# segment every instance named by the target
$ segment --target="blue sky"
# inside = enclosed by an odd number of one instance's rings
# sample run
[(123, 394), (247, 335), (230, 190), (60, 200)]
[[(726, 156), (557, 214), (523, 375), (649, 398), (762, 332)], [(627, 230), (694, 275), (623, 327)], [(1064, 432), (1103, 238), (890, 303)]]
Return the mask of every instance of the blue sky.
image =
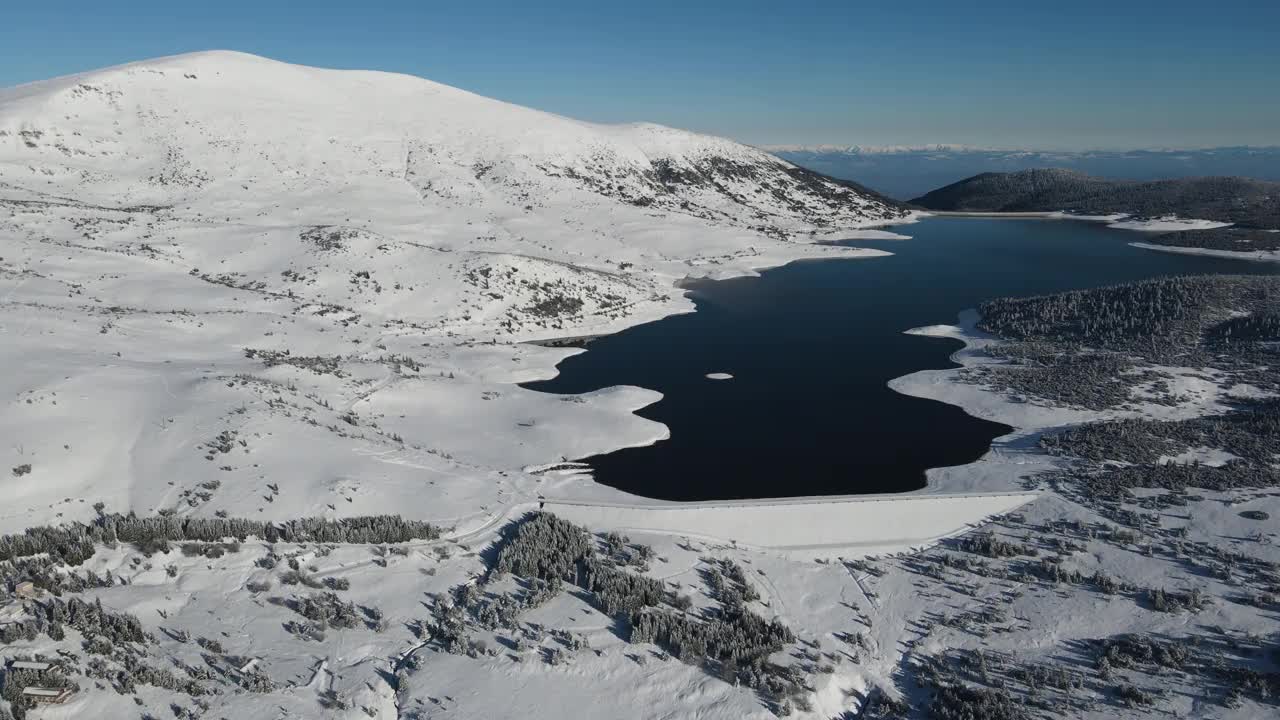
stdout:
[(47, 0), (8, 4), (0, 14), (0, 87), (165, 54), (207, 49), (234, 49), (305, 64), (409, 72), (494, 97), (588, 120), (619, 121), (646, 120), (733, 137), (751, 143), (911, 144), (944, 142), (1009, 147), (1070, 148), (1280, 144), (1280, 3), (1255, 0), (1014, 2), (806, 0), (688, 0), (513, 2), (416, 0), (411, 2), (186, 2), (139, 0), (79, 2)]

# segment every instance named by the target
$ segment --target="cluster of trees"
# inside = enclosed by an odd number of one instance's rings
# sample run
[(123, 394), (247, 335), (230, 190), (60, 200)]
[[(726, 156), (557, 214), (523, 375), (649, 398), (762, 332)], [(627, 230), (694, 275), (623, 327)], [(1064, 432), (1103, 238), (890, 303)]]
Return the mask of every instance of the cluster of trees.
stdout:
[[(1075, 650), (1096, 669), (1096, 679), (1113, 683), (1096, 683), (1073, 663), (1019, 664), (1013, 656), (988, 651), (952, 650), (920, 658), (918, 683), (933, 690), (926, 717), (971, 718), (1075, 716), (1094, 706), (1099, 700), (1144, 705), (1158, 703), (1162, 694), (1138, 685), (1141, 673), (1161, 678), (1181, 677), (1223, 706), (1234, 707), (1244, 695), (1270, 705), (1280, 704), (1280, 673), (1256, 669), (1257, 658), (1269, 654), (1265, 642), (1253, 637), (1244, 642), (1233, 636), (1206, 645), (1201, 637), (1159, 639), (1144, 635), (1118, 635), (1075, 645)], [(1063, 566), (1062, 558), (1016, 561), (1033, 567), (1033, 576), (1051, 581), (1093, 584), (1104, 592), (1135, 592), (1153, 610), (1168, 612), (1196, 612), (1210, 600), (1195, 588), (1182, 592), (1157, 589), (1141, 591), (1097, 572), (1091, 577)], [(1095, 525), (1064, 522), (1057, 525), (1094, 538)], [(942, 623), (977, 632), (971, 623), (943, 618)], [(1122, 682), (1115, 674), (1116, 670), (1129, 670)]]
[[(460, 585), (447, 601), (437, 601), (433, 609), (434, 617), (428, 628), (433, 639), (447, 652), (473, 654), (479, 652), (469, 637), (468, 625), (473, 624), (486, 629), (515, 628), (521, 615), (555, 597), (566, 580), (593, 592), (597, 603), (611, 613), (628, 611), (637, 605), (636, 597), (661, 599), (666, 588), (658, 581), (619, 570), (611, 557), (641, 557), (629, 549), (629, 541), (619, 536), (606, 537), (605, 546), (610, 555), (602, 558), (596, 554), (595, 539), (587, 530), (547, 513), (538, 512), (530, 515), (509, 530), (487, 577), (480, 582)], [(521, 595), (486, 593), (490, 580), (509, 574), (524, 578), (527, 586)]]
[(1152, 396), (1143, 400), (1171, 404), (1178, 400), (1169, 394), (1167, 379), (1152, 371), (1139, 369), (1138, 361), (1212, 367), (1232, 371), (1237, 381), (1246, 381), (1262, 387), (1280, 387), (1280, 372), (1274, 340), (1280, 323), (1275, 317), (1275, 308), (1280, 305), (1280, 278), (1271, 276), (1199, 276), (1158, 279), (1123, 285), (1025, 298), (1001, 298), (982, 304), (979, 327), (1010, 342), (992, 347), (991, 354), (1014, 361), (1011, 367), (976, 368), (967, 376), (1002, 390), (1038, 397), (1057, 403), (1097, 409), (1111, 408), (1129, 401), (1132, 389), (1143, 382), (1149, 384)]
[(343, 359), (338, 356), (294, 356), (288, 349), (281, 351), (265, 349), (246, 348), (245, 357), (252, 359), (259, 359), (268, 367), (273, 367), (279, 365), (287, 365), (308, 370), (321, 375), (328, 374), (337, 377), (341, 377), (345, 374), (340, 368)]
[(45, 554), (75, 566), (93, 555), (96, 545), (126, 542), (155, 551), (167, 551), (169, 542), (220, 542), (229, 538), (240, 540), (255, 536), (269, 542), (379, 544), (438, 538), (441, 530), (432, 524), (391, 515), (365, 516), (339, 519), (305, 518), (281, 522), (273, 522), (239, 518), (199, 518), (162, 515), (142, 518), (132, 514), (102, 514), (89, 524), (77, 523), (67, 525), (32, 528), (21, 534), (0, 536), (0, 561)]
[(65, 593), (80, 593), (90, 589), (104, 588), (126, 583), (125, 579), (116, 576), (108, 569), (103, 576), (88, 568), (82, 573), (61, 570), (55, 558), (45, 556), (38, 556), (0, 562), (0, 587), (11, 593), (16, 589), (17, 584), (30, 581), (35, 587), (59, 596)]
[(1140, 354), (1154, 360), (1182, 353), (1196, 346), (1207, 331), (1231, 317), (1232, 313), (1271, 313), (1280, 299), (1280, 278), (1272, 276), (1238, 276), (1216, 275), (1161, 278), (1128, 284), (1023, 298), (1001, 298), (981, 304), (979, 328), (1009, 340), (1038, 340), (1060, 344), (1071, 350), (1084, 346)]
[[(614, 534), (605, 535), (601, 543), (604, 553), (597, 553), (595, 539), (588, 531), (548, 513), (540, 512), (531, 515), (518, 525), (500, 549), (492, 570), (499, 575), (508, 573), (549, 583), (570, 582), (591, 592), (596, 602), (606, 613), (627, 615), (662, 604), (685, 605), (663, 582), (625, 569), (630, 566), (646, 567), (653, 554), (650, 548), (632, 544), (628, 538)], [(759, 596), (747, 581), (745, 571), (731, 560), (707, 559), (711, 566), (705, 574), (715, 596), (725, 608), (736, 612)]]
[(891, 696), (878, 686), (868, 692), (857, 715), (847, 713), (839, 718), (839, 720), (900, 720), (910, 715), (911, 706), (903, 700), (897, 699)]
[(31, 640), (43, 633), (56, 640), (65, 638), (64, 626), (69, 626), (79, 631), (88, 639), (100, 638), (114, 646), (121, 643), (141, 643), (149, 641), (137, 617), (127, 613), (111, 611), (103, 608), (100, 601), (90, 603), (73, 596), (69, 601), (54, 597), (41, 602), (31, 604), (29, 611), (31, 617), (23, 621), (6, 625), (0, 631), (0, 642), (9, 643), (21, 639)]
[(1194, 463), (1174, 463), (1109, 467), (1095, 471), (1083, 470), (1069, 472), (1063, 477), (1073, 486), (1071, 495), (1092, 506), (1104, 501), (1128, 500), (1131, 488), (1162, 489), (1179, 493), (1191, 488), (1220, 491), (1244, 488), (1280, 487), (1280, 471), (1241, 460), (1233, 460), (1219, 466), (1211, 466)]
[(653, 643), (685, 662), (700, 663), (715, 661), (729, 664), (733, 668), (751, 667), (762, 668), (770, 655), (783, 649), (785, 645), (795, 642), (795, 636), (786, 626), (776, 621), (767, 620), (747, 610), (736, 612), (725, 611), (721, 617), (713, 619), (698, 618), (682, 612), (661, 608), (646, 608), (632, 615), (630, 641), (634, 643)]
[(323, 225), (309, 228), (298, 234), (301, 240), (315, 244), (320, 250), (329, 251), (336, 251), (344, 249), (344, 241), (359, 237), (360, 231), (356, 229), (339, 226)]
[(443, 650), (452, 654), (464, 654), (467, 648), (469, 636), (464, 607), (456, 603), (437, 600), (432, 607), (432, 618), (430, 622), (421, 626), (420, 635), (426, 635), (439, 644)]
[(220, 558), (228, 552), (234, 553), (240, 551), (241, 546), (239, 542), (230, 542), (228, 543), (183, 543), (180, 549), (183, 555), (187, 557), (204, 557), (210, 559)]
[(1086, 684), (1086, 678), (1069, 667), (1057, 664), (1020, 664), (1013, 656), (988, 650), (955, 650), (920, 658), (918, 683), (930, 690), (926, 717), (957, 720), (1028, 719), (1034, 717), (1076, 717), (1089, 707), (1089, 700), (1079, 692)]
[(1202, 177), (1152, 181), (1116, 180), (1094, 177), (1070, 170), (1047, 168), (1004, 173), (984, 173), (933, 191), (911, 201), (925, 208), (948, 211), (1005, 212), (1041, 212), (1064, 211), (1092, 215), (1123, 213), (1147, 217), (1173, 215), (1266, 228), (1280, 227), (1280, 208), (1274, 200), (1280, 193), (1280, 183), (1237, 177)]
[(1237, 410), (1223, 414), (1198, 417), (1179, 421), (1161, 421), (1146, 419), (1122, 419), (1090, 423), (1057, 433), (1045, 434), (1040, 441), (1041, 447), (1050, 454), (1076, 457), (1096, 461), (1120, 460), (1129, 463), (1156, 463), (1161, 457), (1174, 456), (1193, 448), (1206, 447), (1220, 449), (1251, 463), (1269, 467), (1280, 444), (1280, 401), (1272, 400), (1247, 403)]
[[(525, 590), (519, 595), (507, 593), (489, 593), (485, 591), (487, 583), (468, 583), (454, 588), (451, 598), (437, 600), (432, 607), (433, 617), (429, 623), (416, 623), (413, 631), (420, 637), (427, 635), (446, 652), (476, 656), (486, 653), (488, 649), (482, 641), (472, 640), (469, 635), (471, 625), (490, 630), (501, 628), (517, 631), (513, 641), (518, 649), (525, 649), (527, 637), (519, 632), (519, 619), (524, 613), (541, 605), (553, 598), (559, 593), (563, 583), (557, 578), (549, 581), (538, 578), (528, 578)], [(541, 630), (534, 630), (533, 635), (541, 642)]]
[[(1257, 312), (1230, 318), (1208, 329), (1205, 334), (1205, 339), (1211, 348), (1228, 349), (1235, 345), (1251, 343), (1272, 343), (1280, 340), (1280, 312)], [(1280, 239), (1280, 232), (1275, 236)]]
[(1013, 395), (1016, 400), (1025, 402), (1027, 398), (1038, 398), (1056, 405), (1098, 409), (1113, 408), (1129, 401), (1133, 388), (1153, 377), (1147, 372), (1135, 372), (1136, 361), (1128, 355), (1110, 352), (1065, 352), (1059, 349), (1050, 349), (1037, 353), (1026, 353), (1024, 347), (998, 346), (987, 351), (992, 355), (1012, 360), (1012, 366), (978, 366), (964, 370), (964, 377), (973, 382)]
[(1116, 686), (1115, 690), (1116, 698), (1127, 707), (1148, 707), (1154, 705), (1159, 697), (1156, 692), (1145, 690), (1129, 683), (1122, 683)]
[[(468, 612), (473, 622), (486, 629), (507, 628), (515, 627), (521, 614), (549, 598), (537, 592), (527, 593), (522, 599), (506, 593), (491, 595), (483, 593), (477, 585), (465, 585), (455, 594), (457, 604)], [(550, 587), (549, 583), (544, 583), (544, 587)]]
[(928, 709), (929, 717), (935, 720), (1029, 720), (1031, 716), (1024, 705), (1014, 700), (1008, 691), (1000, 688), (976, 687), (958, 683), (948, 683), (934, 687)]
[(655, 606), (669, 599), (672, 595), (663, 582), (643, 575), (623, 570), (594, 558), (585, 560), (581, 586), (594, 594), (597, 603), (604, 612), (612, 615), (633, 613), (647, 607)]
[(284, 629), (288, 632), (303, 640), (309, 640), (317, 642), (323, 642), (326, 638), (326, 634), (323, 629), (319, 624), (308, 621), (289, 621), (284, 624)]
[(579, 564), (595, 551), (593, 538), (587, 530), (549, 513), (536, 512), (517, 524), (511, 536), (504, 541), (492, 569), (497, 575), (509, 574), (552, 581), (561, 580), (577, 584)]
[[(1108, 678), (1116, 668), (1154, 674), (1164, 674), (1171, 671), (1186, 674), (1194, 679), (1200, 688), (1214, 691), (1206, 697), (1215, 697), (1220, 704), (1231, 708), (1243, 695), (1269, 705), (1280, 705), (1280, 672), (1260, 671), (1248, 666), (1261, 648), (1240, 648), (1236, 651), (1244, 657), (1245, 663), (1232, 662), (1222, 648), (1206, 647), (1198, 637), (1162, 640), (1139, 634), (1124, 634), (1093, 641), (1091, 645), (1095, 648), (1095, 665), (1101, 677)], [(1128, 694), (1121, 690), (1122, 697)]]
[(1041, 558), (1035, 569), (1036, 574), (1042, 579), (1053, 584), (1081, 584), (1090, 578), (1078, 570), (1064, 565), (1062, 556), (1046, 556)]
[(328, 627), (348, 629), (353, 628), (360, 624), (360, 613), (353, 603), (344, 601), (333, 592), (324, 592), (300, 598), (293, 598), (284, 602), (288, 607), (319, 626), (322, 630)]
[(1000, 558), (1021, 556), (1025, 555), (1034, 556), (1039, 552), (1034, 548), (1029, 548), (1020, 543), (1016, 543), (1005, 540), (990, 532), (974, 532), (965, 534), (955, 541), (955, 545), (958, 550), (981, 555), (992, 558)]
[[(429, 635), (430, 641), (437, 644), (444, 652), (474, 657), (495, 654), (484, 640), (473, 639), (470, 635), (471, 626), (468, 620), (469, 615), (474, 619), (477, 614), (484, 615), (487, 611), (480, 609), (486, 606), (480, 594), (472, 595), (462, 594), (461, 589), (453, 593), (457, 601), (437, 599), (432, 608), (433, 617), (429, 623), (419, 624), (415, 632), (420, 635)], [(497, 626), (515, 628), (515, 618), (504, 617), (500, 619), (484, 620), (476, 620), (475, 622), (492, 622)]]
[(1064, 666), (1043, 663), (1017, 666), (1009, 669), (1009, 676), (1023, 684), (1033, 691), (1042, 688), (1051, 688), (1062, 691), (1069, 691), (1081, 688), (1084, 684), (1084, 676)]
[(646, 545), (632, 543), (629, 537), (615, 532), (609, 532), (602, 536), (602, 552), (614, 563), (621, 566), (633, 566), (642, 572), (646, 571), (654, 556), (652, 548)]
[(745, 605), (759, 599), (759, 594), (748, 580), (746, 572), (738, 563), (727, 558), (702, 558), (709, 566), (704, 575), (713, 597), (719, 601), (726, 614), (732, 615), (745, 611)]
[[(101, 603), (89, 603), (73, 598), (68, 603), (53, 598), (36, 604), (32, 610), (36, 618), (26, 623), (58, 640), (64, 637), (63, 625), (79, 630), (86, 638), (86, 650), (95, 656), (86, 666), (88, 677), (108, 681), (115, 692), (132, 695), (140, 684), (198, 696), (207, 692), (193, 675), (211, 679), (211, 673), (192, 673), (188, 666), (186, 676), (145, 664), (141, 644), (151, 641), (142, 631), (142, 626), (134, 616), (102, 609)], [(4, 697), (9, 699), (21, 717), (26, 707), (10, 698), (10, 693), (22, 694), (22, 688), (34, 684), (44, 687), (67, 687), (63, 664), (55, 663), (56, 669), (40, 673), (24, 670), (8, 670), (4, 677)]]
[(248, 692), (259, 693), (267, 693), (276, 690), (276, 684), (260, 667), (256, 667), (246, 673), (236, 672), (232, 673), (233, 680), (240, 688)]
[(1148, 591), (1147, 595), (1152, 608), (1157, 611), (1166, 613), (1197, 612), (1203, 609), (1209, 600), (1199, 589), (1194, 587), (1185, 592), (1168, 591), (1162, 588), (1155, 588)]
[[(654, 643), (678, 658), (718, 671), (728, 680), (748, 684), (767, 697), (787, 695), (793, 686), (790, 668), (767, 663), (768, 657), (796, 640), (794, 634), (784, 624), (759, 617), (745, 606), (758, 597), (741, 566), (727, 559), (710, 559), (705, 575), (721, 607), (715, 617), (699, 617), (683, 612), (688, 606), (662, 582), (624, 568), (647, 563), (651, 555), (621, 536), (606, 536), (601, 544), (605, 554), (597, 553), (595, 539), (587, 530), (547, 513), (532, 513), (511, 531), (499, 551), (491, 571), (498, 575), (509, 573), (547, 583), (550, 588), (565, 580), (588, 590), (603, 612), (630, 618), (630, 643)], [(459, 652), (467, 652), (464, 615), (457, 607), (486, 607), (478, 600), (479, 590), (462, 589), (458, 603), (438, 609), (434, 633)]]
[(1170, 669), (1181, 669), (1187, 664), (1191, 656), (1188, 644), (1173, 642), (1163, 642), (1145, 635), (1135, 634), (1123, 634), (1095, 641), (1097, 648), (1097, 665), (1099, 669), (1105, 668), (1109, 671), (1117, 668), (1124, 669), (1145, 666), (1154, 666)]
[(122, 654), (117, 659), (121, 662), (121, 666), (108, 676), (116, 692), (125, 695), (133, 695), (136, 691), (138, 685), (145, 685), (165, 689), (196, 697), (207, 694), (209, 691), (194, 678), (185, 677), (167, 669), (152, 666), (129, 654)]

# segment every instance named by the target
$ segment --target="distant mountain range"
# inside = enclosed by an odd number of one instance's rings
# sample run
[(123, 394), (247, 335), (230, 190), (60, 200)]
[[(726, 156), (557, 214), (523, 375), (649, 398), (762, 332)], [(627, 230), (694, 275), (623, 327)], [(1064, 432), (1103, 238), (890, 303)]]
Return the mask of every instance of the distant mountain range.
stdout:
[(1280, 180), (1280, 147), (1228, 147), (1201, 149), (1159, 149), (1112, 151), (1057, 151), (983, 148), (959, 145), (938, 145), (877, 147), (824, 145), (814, 146), (771, 146), (763, 148), (789, 161), (834, 177), (854, 180), (891, 197), (903, 199), (919, 196), (933, 189), (985, 172), (1011, 172), (1035, 168), (1056, 167), (1074, 170), (1090, 175), (1129, 180), (1146, 180), (1198, 176), (1243, 176), (1269, 180)]
[(1151, 181), (1121, 180), (1095, 177), (1071, 170), (1053, 168), (1027, 170), (1009, 173), (985, 173), (945, 186), (914, 199), (913, 203), (930, 210), (994, 212), (1061, 211), (1093, 215), (1122, 213), (1142, 217), (1173, 215), (1258, 228), (1280, 228), (1280, 183), (1239, 177), (1201, 177)]

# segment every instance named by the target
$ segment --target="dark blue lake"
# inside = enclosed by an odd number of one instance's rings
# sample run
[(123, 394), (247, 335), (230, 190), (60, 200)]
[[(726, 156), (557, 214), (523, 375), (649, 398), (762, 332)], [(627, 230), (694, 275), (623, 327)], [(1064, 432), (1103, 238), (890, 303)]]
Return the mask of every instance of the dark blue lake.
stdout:
[[(597, 481), (638, 495), (671, 500), (702, 500), (913, 491), (924, 486), (926, 469), (974, 462), (1007, 427), (970, 417), (955, 406), (896, 394), (885, 385), (890, 379), (923, 369), (954, 367), (948, 356), (961, 346), (955, 341), (904, 335), (913, 326), (954, 323), (959, 312), (994, 297), (1042, 294), (1178, 274), (1280, 272), (1280, 264), (1169, 254), (1130, 247), (1142, 235), (1084, 222), (965, 218), (931, 218), (898, 229), (913, 240), (850, 242), (893, 252), (893, 257), (799, 262), (765, 272), (761, 277), (699, 282), (690, 290), (698, 312), (660, 320), (590, 342), (587, 352), (562, 361), (558, 378), (525, 386), (545, 392), (580, 393), (622, 383), (659, 390), (665, 398), (639, 413), (670, 427), (670, 440), (587, 459)], [(733, 380), (715, 381), (703, 376), (714, 371), (731, 373)]]

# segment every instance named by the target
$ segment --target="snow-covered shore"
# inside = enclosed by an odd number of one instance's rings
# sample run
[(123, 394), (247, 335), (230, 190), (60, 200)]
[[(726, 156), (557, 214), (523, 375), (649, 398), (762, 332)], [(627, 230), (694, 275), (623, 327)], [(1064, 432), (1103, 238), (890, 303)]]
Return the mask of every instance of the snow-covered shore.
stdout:
[(1240, 251), (1205, 248), (1174, 246), (1151, 243), (1131, 242), (1131, 246), (1155, 251), (1191, 255), (1270, 262), (1280, 262), (1280, 251), (1265, 251), (1261, 250), (1247, 251)]
[(957, 325), (936, 325), (905, 330), (909, 334), (960, 341), (964, 346), (950, 356), (959, 368), (924, 370), (890, 380), (889, 387), (899, 393), (956, 405), (972, 416), (1010, 426), (1013, 431), (993, 441), (991, 450), (978, 461), (966, 465), (928, 470), (928, 485), (916, 493), (1006, 492), (1023, 488), (1025, 476), (1062, 467), (1062, 460), (1043, 453), (1037, 447), (1038, 438), (1046, 432), (1089, 422), (1122, 417), (1150, 417), (1167, 421), (1226, 411), (1239, 396), (1216, 385), (1198, 368), (1159, 368), (1172, 375), (1171, 390), (1185, 399), (1176, 406), (1142, 403), (1131, 409), (1100, 411), (1030, 402), (963, 380), (966, 369), (1005, 364), (1004, 360), (990, 356), (986, 350), (1002, 341), (976, 328), (980, 315), (972, 309), (960, 313)]

